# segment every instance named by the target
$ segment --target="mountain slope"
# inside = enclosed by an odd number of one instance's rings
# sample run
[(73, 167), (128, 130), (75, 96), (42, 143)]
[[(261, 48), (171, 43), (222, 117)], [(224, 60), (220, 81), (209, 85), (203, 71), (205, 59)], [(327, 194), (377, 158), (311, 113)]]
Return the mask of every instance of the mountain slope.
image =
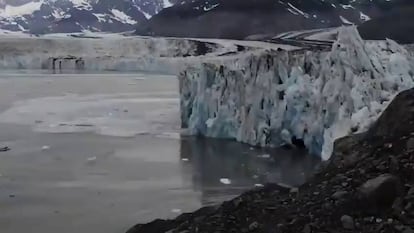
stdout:
[(134, 30), (136, 24), (140, 24), (146, 22), (148, 18), (157, 13), (165, 7), (171, 6), (170, 0), (30, 0), (0, 0), (0, 28), (15, 31), (24, 31), (37, 34), (42, 33), (67, 32), (79, 32), (84, 30), (112, 32), (118, 32)]
[(395, 40), (400, 43), (414, 43), (414, 3), (412, 2), (402, 7), (395, 9), (381, 17), (367, 22), (359, 26), (359, 30), (361, 35), (364, 39), (368, 39), (375, 40), (389, 38)]
[(272, 0), (182, 0), (172, 7), (164, 9), (145, 23), (138, 25), (137, 34), (145, 35), (168, 36), (203, 37), (211, 37), (241, 39), (254, 34), (275, 34), (286, 31), (337, 26), (345, 24), (359, 24), (369, 20), (380, 16), (398, 1), (380, 0), (376, 1), (364, 0), (282, 0), (278, 1)]

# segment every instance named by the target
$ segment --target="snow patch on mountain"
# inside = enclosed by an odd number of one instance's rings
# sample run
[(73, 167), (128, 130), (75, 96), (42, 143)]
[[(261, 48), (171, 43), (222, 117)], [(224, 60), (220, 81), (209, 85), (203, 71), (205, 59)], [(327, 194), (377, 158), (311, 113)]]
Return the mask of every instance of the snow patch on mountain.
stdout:
[(70, 15), (65, 13), (65, 12), (59, 9), (54, 9), (52, 12), (52, 16), (57, 20), (70, 17)]
[(38, 11), (43, 3), (43, 0), (36, 2), (31, 2), (18, 6), (6, 5), (4, 9), (0, 9), (0, 16), (1, 18), (14, 17), (32, 14), (36, 11)]
[(340, 16), (340, 18), (343, 23), (343, 24), (348, 25), (353, 25), (353, 23), (349, 21), (349, 20), (342, 16)]
[(127, 15), (123, 12), (116, 9), (112, 9), (111, 12), (114, 16), (114, 20), (115, 19), (123, 23), (131, 24), (135, 24), (138, 22), (134, 20), (129, 16)]
[(348, 9), (346, 10), (351, 9), (355, 9), (352, 5), (346, 4), (340, 4), (340, 6), (344, 9)]
[(99, 22), (105, 22), (107, 21), (106, 17), (107, 15), (99, 13), (93, 13), (93, 15), (97, 18)]
[(219, 6), (221, 4), (213, 4), (215, 5), (208, 6), (204, 6), (203, 9), (205, 11), (209, 11)]
[(147, 19), (149, 19), (153, 16), (149, 14), (145, 11), (143, 10), (142, 10), (140, 6), (136, 6), (137, 9), (142, 13), (143, 13), (146, 18)]
[(362, 12), (360, 12), (360, 19), (364, 21), (367, 21), (372, 19), (367, 15)]
[(75, 8), (87, 10), (91, 10), (92, 8), (91, 4), (86, 0), (70, 0), (73, 4)]
[(169, 0), (163, 0), (163, 7), (166, 8), (173, 6), (173, 2), (172, 4)]
[(286, 4), (289, 6), (288, 10), (293, 13), (297, 15), (298, 14), (302, 15), (307, 18), (309, 18), (309, 14), (306, 13), (296, 7), (290, 3)]

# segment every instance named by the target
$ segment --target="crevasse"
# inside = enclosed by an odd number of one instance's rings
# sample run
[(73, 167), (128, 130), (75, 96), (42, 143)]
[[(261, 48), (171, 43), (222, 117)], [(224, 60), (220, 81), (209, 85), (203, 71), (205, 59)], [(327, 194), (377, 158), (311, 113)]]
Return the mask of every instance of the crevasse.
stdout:
[(408, 51), (392, 40), (380, 41), (363, 41), (354, 27), (345, 27), (340, 30), (337, 40), (330, 51), (275, 51), (269, 50), (253, 51), (247, 55), (243, 54), (231, 61), (219, 59), (187, 68), (179, 74), (180, 88), (182, 126), (192, 134), (210, 137), (233, 139), (256, 146), (278, 146), (288, 143), (294, 138), (301, 139), (312, 154), (320, 155), (325, 160), (331, 156), (334, 140), (352, 133), (365, 131), (376, 119), (389, 102), (398, 92), (414, 86), (412, 61)]

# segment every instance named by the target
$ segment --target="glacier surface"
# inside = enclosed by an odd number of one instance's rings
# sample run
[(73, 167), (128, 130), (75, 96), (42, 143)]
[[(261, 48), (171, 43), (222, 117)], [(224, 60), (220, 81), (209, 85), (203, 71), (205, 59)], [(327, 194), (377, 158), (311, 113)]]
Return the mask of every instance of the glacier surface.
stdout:
[(208, 57), (211, 52), (213, 57), (215, 52), (227, 52), (230, 48), (225, 48), (217, 44), (200, 42), (195, 40), (184, 40), (161, 38), (152, 38), (109, 36), (102, 38), (77, 38), (60, 36), (50, 37), (29, 37), (25, 36), (17, 37), (16, 35), (10, 36), (5, 35), (0, 38), (0, 69), (47, 69), (59, 71), (64, 70), (114, 71), (138, 71), (155, 72), (163, 74), (174, 74), (185, 65), (192, 61), (189, 57)]
[(260, 47), (265, 46), (275, 49), (281, 47), (285, 49), (296, 49), (292, 46), (271, 44), (260, 42), (251, 42), (205, 39), (180, 38), (127, 37), (117, 34), (107, 34), (87, 33), (80, 35), (55, 34), (42, 37), (38, 37), (14, 34), (9, 35), (5, 34), (0, 37), (0, 69), (49, 69), (58, 72), (62, 70), (99, 71), (142, 72), (154, 72), (158, 74), (176, 74), (186, 66), (221, 57), (230, 58), (236, 54)]
[(394, 96), (400, 91), (414, 86), (412, 57), (409, 51), (392, 40), (382, 41), (363, 41), (354, 27), (344, 27), (339, 32), (338, 38), (333, 45), (331, 51), (292, 51), (258, 50), (247, 54), (243, 54), (234, 59), (210, 61), (190, 66), (179, 74), (182, 128), (187, 128), (190, 134), (211, 137), (233, 139), (256, 146), (277, 146), (301, 139), (312, 154), (320, 155), (325, 160), (331, 156), (334, 140), (352, 133), (363, 132), (372, 124)]

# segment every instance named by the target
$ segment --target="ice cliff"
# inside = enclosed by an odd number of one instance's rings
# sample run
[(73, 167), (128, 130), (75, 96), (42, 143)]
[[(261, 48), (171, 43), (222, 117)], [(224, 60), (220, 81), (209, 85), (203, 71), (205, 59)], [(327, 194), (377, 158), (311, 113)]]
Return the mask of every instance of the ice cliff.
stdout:
[(347, 134), (365, 131), (373, 122), (394, 96), (400, 91), (414, 86), (413, 65), (410, 54), (405, 48), (390, 40), (373, 42), (363, 41), (354, 27), (340, 29), (337, 40), (330, 51), (283, 51), (265, 50), (252, 52), (248, 55), (242, 55), (231, 61), (218, 60), (189, 67), (179, 74), (180, 88), (182, 126), (192, 134), (210, 137), (233, 139), (256, 146), (277, 146), (301, 139), (312, 154), (320, 155), (324, 159), (328, 159), (331, 154), (334, 140)]

